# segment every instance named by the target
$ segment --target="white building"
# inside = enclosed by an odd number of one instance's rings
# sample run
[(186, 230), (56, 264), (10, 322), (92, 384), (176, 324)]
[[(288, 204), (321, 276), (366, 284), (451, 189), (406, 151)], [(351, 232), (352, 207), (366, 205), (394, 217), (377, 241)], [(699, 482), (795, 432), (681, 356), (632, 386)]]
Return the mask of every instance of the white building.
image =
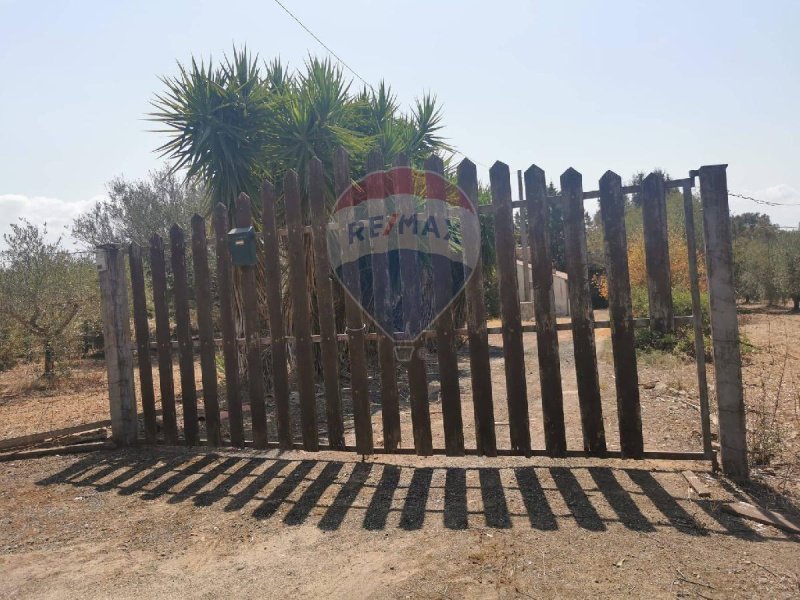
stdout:
[[(561, 317), (569, 316), (568, 277), (566, 273), (554, 270), (553, 273), (553, 289), (555, 302), (556, 316)], [(532, 296), (530, 302), (525, 301), (523, 277), (523, 262), (517, 259), (517, 279), (519, 296), (521, 301), (523, 319), (533, 319), (533, 307)], [(532, 283), (532, 267), (528, 263), (528, 280)]]

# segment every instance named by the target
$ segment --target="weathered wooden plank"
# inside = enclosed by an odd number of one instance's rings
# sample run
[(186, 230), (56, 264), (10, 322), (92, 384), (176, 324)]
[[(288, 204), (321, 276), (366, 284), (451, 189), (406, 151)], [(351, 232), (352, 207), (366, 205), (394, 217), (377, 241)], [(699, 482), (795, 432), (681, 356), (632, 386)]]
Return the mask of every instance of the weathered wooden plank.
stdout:
[[(355, 262), (343, 267), (342, 277), (349, 290), (344, 290), (347, 331), (349, 338), (349, 352), (351, 371), (351, 394), (352, 398), (357, 452), (363, 455), (372, 454), (374, 448), (365, 349), (365, 326), (361, 309), (352, 296), (361, 297), (359, 265)], [(334, 154), (334, 184), (337, 197), (351, 193), (349, 189), (351, 181), (349, 157), (344, 148), (338, 147)]]
[(593, 322), (593, 315), (588, 276), (588, 263), (582, 191), (582, 175), (570, 167), (560, 178), (562, 199), (567, 272), (576, 374), (583, 433), (584, 450), (590, 454), (598, 456), (604, 455), (607, 449), (605, 439)]
[[(384, 442), (385, 448), (398, 448), (400, 437), (399, 394), (397, 383), (397, 369), (394, 352), (394, 339), (376, 327), (378, 336), (377, 346), (381, 383), (381, 408)], [(380, 314), (386, 316), (391, 315), (394, 307), (394, 295), (391, 285), (388, 254), (382, 253), (373, 253), (371, 258), (373, 299), (376, 315)], [(386, 198), (383, 157), (380, 149), (374, 149), (368, 154), (366, 164), (367, 171), (366, 188), (368, 198)], [(371, 202), (368, 209), (370, 216), (383, 214), (383, 207), (373, 207)]]
[[(521, 256), (523, 279), (523, 301), (527, 302), (531, 301), (531, 282), (530, 259), (530, 248), (527, 205), (523, 204), (519, 209), (520, 235)], [(525, 197), (525, 187), (523, 181), (523, 175), (521, 170), (517, 170), (518, 194), (519, 201), (524, 201)]]
[(159, 235), (154, 235), (150, 241), (151, 270), (152, 276), (155, 320), (159, 370), (159, 387), (161, 398), (164, 439), (167, 444), (176, 444), (178, 440), (177, 419), (176, 414), (170, 338), (170, 332), (169, 313), (166, 294), (167, 290), (165, 257), (163, 241)]
[[(687, 253), (693, 314), (691, 318), (694, 332), (696, 369), (697, 373), (703, 447), (706, 458), (712, 462), (712, 471), (717, 472), (716, 454), (711, 446), (711, 428), (704, 341), (702, 308), (700, 294), (697, 261), (696, 240), (692, 191), (693, 178), (688, 178), (683, 189), (685, 228), (687, 240)], [(677, 326), (681, 317), (679, 316), (675, 318)]]
[(772, 526), (791, 533), (800, 533), (800, 526), (792, 522), (785, 516), (780, 513), (757, 507), (745, 502), (736, 502), (734, 503), (722, 503), (721, 507), (723, 511), (727, 512), (734, 515), (744, 517), (763, 524)]
[(266, 179), (262, 185), (262, 221), (265, 256), (265, 278), (270, 340), (273, 392), (275, 402), (279, 445), (282, 450), (292, 449), (293, 439), (290, 412), (290, 395), (287, 358), (287, 342), (282, 310), (282, 292), (279, 238), (277, 232), (274, 186)]
[(138, 434), (138, 422), (134, 383), (133, 361), (130, 334), (130, 318), (124, 261), (121, 245), (109, 244), (98, 250), (104, 254), (104, 263), (99, 272), (106, 364), (113, 440), (120, 446), (136, 445)]
[(341, 396), (339, 380), (338, 348), (334, 305), (331, 278), (331, 269), (327, 246), (327, 227), (328, 211), (325, 202), (325, 181), (322, 163), (316, 156), (310, 162), (310, 185), (309, 196), (313, 234), (313, 244), (315, 268), (316, 292), (320, 333), (320, 341), (326, 408), (326, 417), (330, 448), (343, 450), (345, 446)]
[(745, 415), (742, 381), (740, 345), (733, 274), (733, 259), (727, 186), (726, 165), (702, 166), (699, 171), (701, 196), (702, 200), (712, 336), (719, 421), (719, 434), (723, 472), (730, 477), (747, 478), (748, 472)]
[(711, 496), (711, 492), (704, 482), (703, 483), (694, 472), (685, 469), (682, 473), (684, 477), (695, 492), (699, 497), (704, 498)]
[(222, 333), (222, 344), (226, 389), (226, 398), (231, 444), (236, 447), (244, 447), (244, 434), (237, 343), (234, 317), (232, 268), (227, 239), (228, 227), (228, 212), (225, 204), (219, 203), (214, 208), (213, 224), (215, 235), (217, 275), (217, 286), (220, 308), (220, 321)]
[(181, 386), (181, 397), (183, 412), (184, 434), (187, 445), (196, 445), (199, 438), (199, 430), (197, 416), (197, 397), (194, 368), (194, 356), (190, 325), (189, 293), (188, 288), (185, 251), (185, 236), (183, 230), (177, 225), (173, 225), (169, 231), (171, 246), (171, 261), (174, 284), (176, 331), (179, 350), (179, 367)]
[[(464, 440), (459, 381), (458, 362), (455, 346), (455, 338), (453, 312), (451, 303), (436, 320), (435, 327), (437, 334), (437, 356), (439, 368), (443, 420), (445, 439), (445, 445), (448, 455), (464, 456)], [(433, 155), (424, 161), (427, 198), (447, 199), (447, 190), (444, 178), (444, 166), (441, 157)], [(452, 299), (453, 276), (451, 265), (434, 261), (433, 290), (437, 305), (442, 305)], [(442, 211), (431, 215), (445, 218), (446, 214)]]
[(502, 332), (511, 443), (512, 450), (516, 450), (526, 455), (530, 454), (531, 444), (528, 410), (526, 375), (518, 288), (517, 284), (514, 228), (511, 201), (510, 174), (509, 167), (498, 160), (490, 170), (490, 177), (492, 201), (495, 208), (495, 241), (500, 293), (503, 333)]
[(290, 170), (285, 173), (283, 184), (288, 237), (288, 269), (289, 289), (292, 296), (293, 319), (297, 380), (300, 404), (302, 437), (304, 449), (310, 451), (317, 451), (319, 447), (314, 371), (314, 359), (311, 338), (311, 317), (309, 291), (306, 279), (306, 262), (305, 241), (302, 233), (303, 221), (301, 198), (296, 173)]
[(192, 236), (191, 240), (194, 277), (194, 285), (197, 310), (197, 322), (199, 333), (201, 370), (205, 426), (208, 443), (213, 446), (222, 445), (218, 395), (218, 386), (215, 354), (214, 331), (212, 312), (212, 298), (210, 280), (206, 226), (205, 219), (196, 213), (191, 220)]
[(550, 455), (556, 457), (564, 456), (566, 449), (565, 429), (558, 335), (553, 283), (553, 275), (549, 233), (550, 220), (544, 171), (533, 164), (525, 173), (525, 185), (527, 192), (527, 209), (533, 278), (532, 286), (536, 331), (545, 442), (545, 447)]
[(633, 316), (625, 222), (625, 199), (621, 191), (622, 185), (620, 176), (608, 170), (600, 180), (600, 209), (604, 235), (606, 267), (608, 286), (609, 313), (611, 324), (612, 349), (614, 361), (618, 419), (622, 454), (627, 458), (641, 458), (644, 452), (637, 364), (634, 333)]
[[(469, 346), (471, 379), (477, 452), (482, 455), (496, 457), (497, 453), (488, 340), (484, 294), (483, 260), (480, 254), (473, 273), (468, 280), (465, 288), (467, 307), (467, 331)], [(469, 197), (476, 209), (478, 205), (478, 186), (476, 166), (466, 158), (457, 167), (457, 179), (459, 188)], [(481, 244), (480, 239), (468, 239), (465, 235), (464, 244)]]
[[(251, 265), (239, 266), (240, 275), (244, 322), (247, 350), (247, 368), (254, 447), (259, 448), (267, 448), (267, 430), (265, 400), (265, 390), (261, 356), (260, 337), (260, 328), (258, 312), (258, 299), (255, 266)], [(236, 200), (235, 215), (237, 227), (249, 227), (252, 223), (252, 212), (250, 198), (242, 192)]]
[[(420, 336), (416, 341), (407, 366), (411, 409), (412, 427), (415, 449), (419, 455), (430, 455), (432, 451), (432, 436), (430, 418), (427, 374), (423, 356), (424, 348), (424, 336)], [(399, 261), (401, 288), (401, 297), (403, 320), (403, 331), (401, 335), (409, 337), (409, 332), (419, 330), (422, 313), (422, 288), (419, 284), (420, 269), (417, 255), (401, 253)], [(395, 194), (413, 194), (413, 177), (407, 156), (401, 154), (396, 158), (392, 181)], [(416, 203), (412, 209), (416, 211)]]
[(150, 351), (149, 330), (143, 265), (142, 260), (141, 247), (134, 242), (129, 245), (129, 262), (131, 277), (133, 312), (142, 407), (143, 411), (145, 441), (150, 444), (155, 443), (157, 435), (157, 423), (153, 375)]
[(642, 181), (641, 190), (646, 264), (651, 326), (655, 331), (664, 332), (674, 331), (674, 313), (673, 309), (667, 223), (665, 190), (663, 177), (657, 173), (651, 173)]

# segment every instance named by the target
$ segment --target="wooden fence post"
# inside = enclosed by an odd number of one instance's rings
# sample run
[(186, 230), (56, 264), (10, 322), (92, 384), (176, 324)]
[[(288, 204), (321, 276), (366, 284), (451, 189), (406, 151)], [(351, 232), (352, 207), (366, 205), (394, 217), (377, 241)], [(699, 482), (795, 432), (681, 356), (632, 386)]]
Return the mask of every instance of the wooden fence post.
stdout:
[(306, 259), (304, 231), (300, 191), (296, 172), (288, 169), (283, 180), (284, 196), (287, 231), (289, 289), (292, 296), (293, 322), (296, 362), (295, 368), (301, 415), (301, 429), (304, 449), (308, 451), (319, 451), (319, 443), (315, 389), (314, 364), (314, 355), (311, 337), (311, 317), (309, 287), (306, 277)]
[[(477, 451), (479, 455), (497, 456), (495, 424), (492, 391), (491, 373), (484, 292), (483, 260), (479, 253), (474, 272), (466, 283), (467, 319), (470, 359), (470, 365)], [(478, 184), (476, 166), (465, 157), (457, 168), (458, 185), (470, 199), (477, 211), (478, 203)], [(470, 240), (465, 238), (464, 243), (481, 244), (479, 238)]]
[(584, 450), (594, 456), (604, 456), (607, 451), (602, 410), (601, 395), (597, 365), (593, 315), (588, 276), (588, 254), (585, 230), (582, 175), (572, 167), (561, 175), (562, 204), (572, 332), (576, 375), (583, 433)]
[(510, 434), (512, 450), (529, 457), (531, 450), (531, 439), (529, 425), (526, 373), (516, 267), (513, 218), (509, 167), (498, 160), (490, 170), (490, 180), (492, 200), (495, 210), (495, 242), (501, 305), (503, 350), (504, 355)]
[(644, 450), (636, 353), (625, 222), (625, 203), (620, 176), (608, 170), (599, 181), (601, 221), (603, 225), (608, 286), (609, 311), (614, 362), (618, 420), (622, 453), (625, 458), (641, 458)]
[(104, 351), (108, 378), (110, 409), (112, 425), (112, 439), (117, 445), (126, 446), (137, 444), (138, 422), (134, 385), (133, 362), (130, 329), (130, 318), (126, 277), (122, 250), (117, 244), (109, 244), (98, 249), (98, 265), (104, 329)]
[(716, 388), (719, 417), (719, 433), (722, 468), (726, 475), (736, 478), (747, 478), (748, 472), (745, 411), (742, 380), (738, 325), (733, 276), (733, 258), (726, 171), (727, 165), (710, 165), (699, 168), (700, 187), (703, 210), (707, 273), (710, 301), (710, 316), (714, 357)]
[(555, 457), (565, 456), (567, 450), (563, 406), (563, 397), (556, 312), (553, 285), (552, 263), (548, 225), (550, 221), (550, 208), (548, 204), (544, 170), (532, 164), (525, 173), (525, 188), (527, 192), (527, 211), (533, 282), (533, 295), (542, 405), (546, 448), (549, 455)]
[[(450, 456), (464, 456), (463, 424), (459, 383), (458, 362), (455, 345), (453, 310), (451, 303), (439, 316), (434, 325), (437, 336), (437, 356), (439, 368), (446, 452)], [(430, 199), (446, 199), (447, 193), (444, 177), (444, 165), (440, 157), (432, 155), (424, 161), (426, 186), (426, 197)], [(433, 262), (433, 291), (437, 306), (442, 304), (451, 297), (453, 280), (451, 266), (446, 267), (440, 262)], [(433, 208), (429, 214), (447, 218), (446, 212)]]
[(641, 189), (645, 251), (649, 304), (650, 328), (663, 333), (674, 331), (674, 316), (671, 285), (671, 280), (664, 180), (660, 173), (651, 173), (642, 181)]

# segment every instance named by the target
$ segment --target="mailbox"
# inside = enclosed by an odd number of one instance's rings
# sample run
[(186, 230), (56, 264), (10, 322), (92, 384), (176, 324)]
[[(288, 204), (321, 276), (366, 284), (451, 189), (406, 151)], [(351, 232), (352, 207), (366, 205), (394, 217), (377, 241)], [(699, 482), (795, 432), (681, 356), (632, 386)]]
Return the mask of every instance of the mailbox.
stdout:
[(256, 264), (257, 260), (255, 237), (255, 229), (251, 226), (244, 228), (234, 228), (228, 232), (228, 243), (233, 265), (240, 266), (251, 266)]

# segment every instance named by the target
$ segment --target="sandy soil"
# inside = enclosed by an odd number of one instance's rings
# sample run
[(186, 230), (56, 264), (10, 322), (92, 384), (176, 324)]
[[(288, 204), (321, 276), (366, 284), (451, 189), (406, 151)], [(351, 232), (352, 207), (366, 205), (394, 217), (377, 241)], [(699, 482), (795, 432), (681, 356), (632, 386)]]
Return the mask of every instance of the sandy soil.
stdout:
[(146, 450), (101, 452), (81, 457), (55, 457), (1, 464), (0, 471), (0, 571), (0, 596), (7, 598), (214, 598), (235, 595), (289, 598), (425, 598), (620, 597), (798, 597), (799, 545), (781, 532), (727, 515), (719, 507), (742, 493), (711, 480), (713, 499), (701, 501), (689, 495), (684, 478), (670, 464), (502, 459), (403, 458), (358, 462), (350, 455), (326, 453), (314, 458), (294, 452), (275, 458), (247, 453), (217, 455)]
[[(221, 597), (235, 593), (290, 597), (395, 598), (511, 598), (551, 596), (746, 597), (796, 597), (800, 595), (798, 538), (724, 513), (721, 506), (739, 499), (781, 510), (796, 520), (800, 465), (798, 430), (800, 363), (795, 341), (800, 335), (800, 317), (758, 310), (742, 316), (742, 330), (756, 351), (745, 355), (744, 377), (751, 439), (771, 452), (769, 463), (755, 468), (753, 481), (743, 488), (706, 476), (706, 463), (637, 462), (506, 458), (382, 456), (360, 461), (351, 454), (257, 453), (146, 449), (0, 463), (0, 598), (101, 597)], [(108, 409), (101, 363), (88, 364), (56, 391), (31, 389), (31, 374), (22, 367), (0, 376), (0, 438), (106, 418)], [(640, 380), (647, 449), (700, 450), (695, 364), (674, 357), (640, 358)], [(607, 331), (598, 330), (599, 368), (603, 384), (604, 418), (609, 447), (618, 447), (613, 374)], [(569, 331), (560, 337), (569, 447), (580, 448), (580, 425)], [(492, 336), (492, 364), (498, 444), (508, 447), (501, 336)], [(533, 444), (542, 447), (535, 337), (525, 337)], [(467, 445), (474, 444), (466, 349), (461, 354), (463, 412)], [(679, 470), (691, 467), (705, 477), (714, 494), (710, 500), (694, 497)], [(441, 403), (433, 393), (431, 407), (435, 446), (442, 447)], [(403, 412), (403, 445), (411, 445), (410, 415), (406, 403)], [(380, 405), (375, 403), (373, 419), (376, 443), (381, 443)], [(435, 378), (435, 358), (428, 367)]]

